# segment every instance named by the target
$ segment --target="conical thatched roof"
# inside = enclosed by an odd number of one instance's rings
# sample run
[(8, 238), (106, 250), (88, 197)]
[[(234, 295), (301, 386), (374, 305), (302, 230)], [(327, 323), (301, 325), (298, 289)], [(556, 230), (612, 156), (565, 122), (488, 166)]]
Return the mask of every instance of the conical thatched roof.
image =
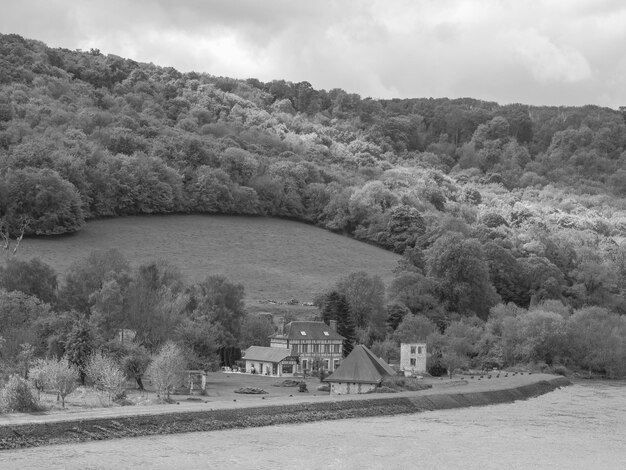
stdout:
[(358, 345), (353, 350), (343, 361), (333, 374), (326, 378), (325, 381), (332, 382), (371, 383), (378, 383), (383, 379), (387, 377), (396, 375), (396, 371), (383, 361), (375, 356), (368, 348), (362, 345)]

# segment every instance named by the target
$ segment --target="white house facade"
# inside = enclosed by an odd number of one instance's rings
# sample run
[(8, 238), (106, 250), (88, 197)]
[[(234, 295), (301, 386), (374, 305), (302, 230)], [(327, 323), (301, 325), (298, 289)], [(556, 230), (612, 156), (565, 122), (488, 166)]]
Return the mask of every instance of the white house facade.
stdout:
[(275, 334), (270, 337), (270, 348), (289, 350), (291, 356), (298, 358), (298, 363), (295, 371), (300, 373), (320, 368), (332, 372), (338, 367), (343, 357), (343, 342), (345, 338), (336, 332), (336, 321), (328, 325), (320, 321), (293, 321), (283, 327)]
[(400, 369), (407, 375), (421, 374), (426, 372), (426, 365), (427, 351), (425, 342), (418, 342), (414, 343), (401, 343), (400, 358)]

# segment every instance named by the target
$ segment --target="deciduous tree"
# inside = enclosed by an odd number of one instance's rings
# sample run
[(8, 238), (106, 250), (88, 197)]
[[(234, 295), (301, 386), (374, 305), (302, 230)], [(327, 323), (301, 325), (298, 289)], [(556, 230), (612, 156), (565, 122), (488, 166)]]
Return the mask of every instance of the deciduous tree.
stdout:
[(362, 328), (368, 326), (382, 331), (384, 327), (385, 313), (384, 299), (385, 297), (385, 287), (381, 278), (376, 275), (371, 275), (363, 271), (359, 271), (342, 278), (337, 283), (335, 288), (339, 293), (343, 294), (348, 302), (351, 314), (354, 320), (355, 326)]
[(345, 296), (337, 291), (332, 291), (326, 295), (323, 302), (322, 311), (322, 318), (325, 323), (329, 324), (331, 320), (337, 321), (337, 332), (345, 338), (343, 342), (343, 353), (345, 358), (351, 352), (354, 346), (356, 335), (355, 326), (353, 322), (349, 304)]
[(82, 385), (85, 385), (87, 366), (94, 347), (93, 340), (93, 336), (91, 328), (85, 318), (80, 318), (70, 332), (65, 342), (65, 349), (69, 363), (76, 368), (79, 374), (79, 378)]
[(488, 316), (489, 308), (497, 303), (499, 298), (491, 282), (487, 265), (482, 247), (476, 239), (466, 239), (457, 233), (452, 233), (438, 239), (429, 251), (428, 260), (428, 270), (430, 275), (438, 279), (440, 297), (448, 306), (448, 310), (458, 312), (463, 315), (470, 316), (474, 314), (484, 319)]
[(56, 272), (48, 265), (44, 263), (37, 258), (33, 258), (28, 261), (23, 261), (17, 258), (12, 258), (7, 261), (4, 267), (0, 267), (0, 286), (8, 291), (20, 291), (26, 294), (34, 296), (46, 303), (52, 304), (56, 300), (57, 278)]
[(175, 344), (171, 342), (166, 342), (159, 351), (153, 358), (148, 368), (146, 373), (159, 395), (165, 394), (168, 401), (171, 394), (177, 387), (181, 385), (187, 365), (182, 350)]

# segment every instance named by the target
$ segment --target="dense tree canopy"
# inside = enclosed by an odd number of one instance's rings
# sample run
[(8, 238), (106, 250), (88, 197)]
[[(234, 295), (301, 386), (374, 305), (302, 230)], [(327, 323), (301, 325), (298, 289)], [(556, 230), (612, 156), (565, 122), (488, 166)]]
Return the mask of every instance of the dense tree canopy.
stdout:
[[(442, 341), (448, 341), (444, 331), (460, 317), (480, 317), (492, 335), (482, 345), (500, 344), (495, 360), (553, 361), (558, 353), (532, 344), (533, 354), (519, 354), (515, 340), (490, 331), (494, 307), (500, 300), (528, 310), (555, 300), (573, 311), (598, 308), (609, 313), (597, 321), (605, 326), (626, 312), (626, 219), (624, 172), (626, 161), (626, 121), (622, 112), (597, 106), (557, 107), (500, 104), (468, 98), (371, 99), (337, 89), (317, 90), (307, 82), (238, 80), (141, 63), (111, 55), (54, 48), (10, 34), (0, 36), (0, 231), (5, 245), (24, 229), (27, 235), (54, 235), (79, 231), (90, 218), (133, 214), (198, 213), (263, 215), (293, 218), (326, 228), (404, 255), (391, 285), (382, 290), (372, 278), (361, 277), (372, 295), (369, 299), (348, 282), (341, 288), (360, 336), (381, 340), (387, 326), (396, 330), (407, 314), (423, 315), (436, 324)], [(189, 287), (169, 269), (157, 263), (132, 269), (114, 253), (84, 260), (71, 268), (57, 289), (54, 275), (36, 261), (11, 261), (0, 272), (0, 285), (12, 296), (18, 291), (49, 303), (54, 312), (36, 319), (36, 350), (62, 353), (73, 310), (84, 316), (99, 333), (93, 341), (109, 341), (121, 327), (134, 328), (145, 347), (156, 349), (176, 331), (198, 358), (214, 353), (190, 333), (203, 330), (222, 348), (239, 344), (245, 315), (242, 285), (217, 277)], [(537, 331), (557, 325), (557, 318), (537, 313), (527, 325), (501, 320), (506, 331)], [(579, 352), (576, 358), (596, 368), (599, 361)], [(602, 330), (612, 339), (617, 328)], [(457, 354), (456, 349), (440, 349), (441, 353)]]

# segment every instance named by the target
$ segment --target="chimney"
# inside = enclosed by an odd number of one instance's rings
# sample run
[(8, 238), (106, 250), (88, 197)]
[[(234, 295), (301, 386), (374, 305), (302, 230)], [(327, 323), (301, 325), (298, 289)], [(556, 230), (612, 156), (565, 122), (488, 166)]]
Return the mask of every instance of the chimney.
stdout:
[(337, 321), (335, 320), (330, 320), (330, 325), (329, 325), (331, 329), (332, 330), (336, 332), (337, 330)]
[(278, 334), (283, 335), (285, 334), (285, 318), (283, 317), (281, 317), (279, 323), (278, 330)]

